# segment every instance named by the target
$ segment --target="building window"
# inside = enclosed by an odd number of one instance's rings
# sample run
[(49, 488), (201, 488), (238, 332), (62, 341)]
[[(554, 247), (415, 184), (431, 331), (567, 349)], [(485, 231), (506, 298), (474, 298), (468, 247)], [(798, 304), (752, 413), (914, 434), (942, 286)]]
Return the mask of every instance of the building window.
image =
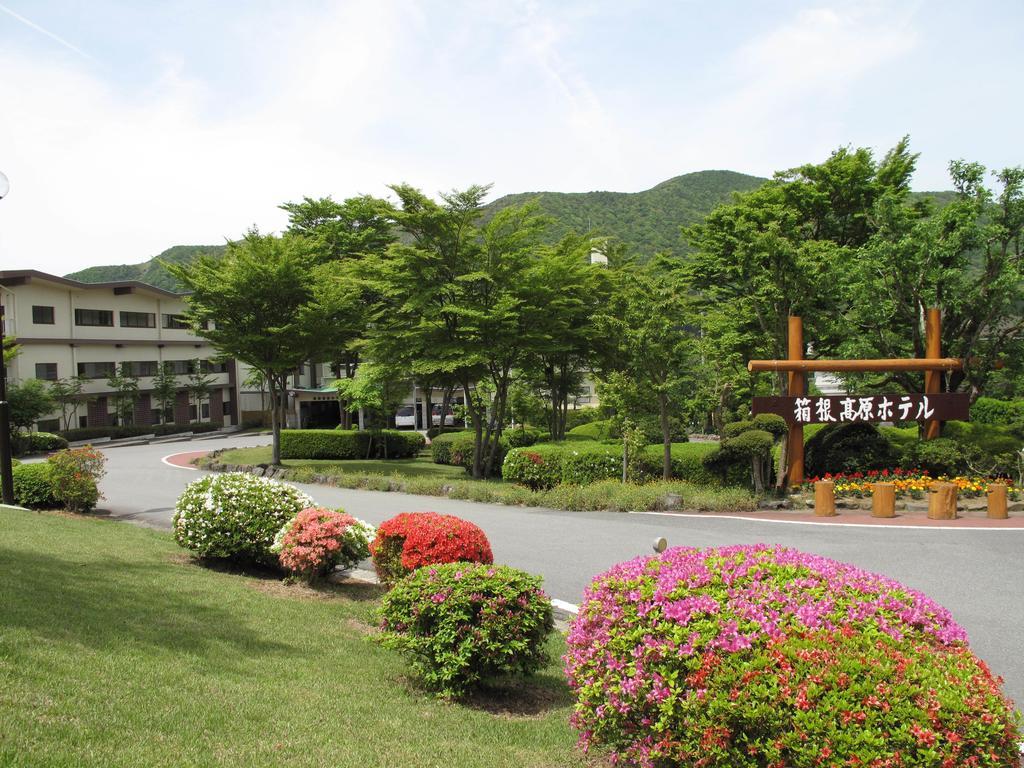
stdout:
[(207, 359), (200, 360), (200, 368), (201, 372), (210, 374), (225, 373), (227, 372), (227, 362), (220, 362)]
[(222, 415), (227, 416), (232, 416), (232, 401), (225, 398), (222, 402)]
[(54, 381), (58, 380), (57, 363), (35, 363), (35, 378), (41, 380)]
[(56, 432), (60, 430), (60, 419), (48, 419), (46, 420), (41, 420), (37, 422), (37, 429), (42, 432)]
[(115, 373), (115, 363), (111, 362), (90, 362), (86, 363), (80, 362), (77, 365), (77, 372), (79, 376), (90, 379), (104, 379), (112, 377)]
[(209, 402), (204, 402), (201, 407), (201, 419), (210, 419), (210, 407)]
[(96, 326), (113, 327), (113, 311), (109, 310), (83, 309), (75, 309), (75, 324), (78, 326)]
[(124, 364), (129, 375), (137, 377), (149, 377), (157, 375), (158, 367), (157, 361), (132, 361)]
[(195, 405), (189, 405), (189, 418), (190, 422), (197, 422), (197, 409)]
[(155, 328), (155, 313), (120, 311), (120, 323), (121, 327), (139, 328)]
[(78, 425), (80, 428), (84, 428), (88, 427), (88, 415), (79, 415), (78, 420)]
[(49, 306), (33, 305), (32, 310), (33, 324), (55, 324), (54, 306)]
[(192, 360), (174, 360), (172, 361), (165, 361), (173, 375), (186, 375), (193, 372)]
[(179, 314), (162, 314), (162, 327), (165, 329), (177, 329), (188, 330), (190, 326), (187, 323), (184, 316)]

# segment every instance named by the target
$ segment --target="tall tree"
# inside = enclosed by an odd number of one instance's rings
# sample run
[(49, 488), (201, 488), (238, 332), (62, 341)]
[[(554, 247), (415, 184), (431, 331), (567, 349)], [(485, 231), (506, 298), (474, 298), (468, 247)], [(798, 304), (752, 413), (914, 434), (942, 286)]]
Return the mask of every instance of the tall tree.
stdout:
[(620, 382), (619, 390), (628, 382), (633, 392), (619, 391), (619, 399), (625, 403), (633, 402), (649, 407), (656, 413), (663, 449), (663, 479), (671, 479), (671, 450), (673, 422), (685, 411), (687, 399), (692, 397), (695, 389), (695, 370), (697, 363), (697, 332), (692, 299), (688, 293), (688, 285), (666, 259), (657, 258), (645, 266), (626, 265), (615, 272), (616, 287), (609, 310), (599, 318), (604, 334), (618, 341), (611, 367), (622, 375), (608, 379)]
[(165, 265), (189, 290), (187, 316), (195, 333), (207, 339), (221, 355), (237, 358), (266, 375), (270, 394), (273, 437), (272, 462), (280, 464), (280, 433), (283, 413), (287, 403), (287, 379), (304, 361), (323, 358), (328, 328), (335, 319), (329, 302), (323, 300), (321, 288), (326, 282), (316, 267), (316, 257), (307, 241), (302, 237), (263, 235), (253, 229), (240, 240), (229, 244), (222, 261), (203, 257), (189, 265)]
[[(379, 300), (373, 318), (368, 349), (375, 360), (397, 361), (417, 380), (430, 382), (446, 376), (458, 381), (465, 393), (467, 416), (474, 432), (473, 477), (490, 475), (507, 414), (507, 396), (513, 373), (538, 341), (541, 314), (536, 271), (540, 234), (546, 222), (532, 205), (510, 207), (498, 213), (484, 226), (479, 225), (487, 187), (476, 186), (445, 195), (439, 204), (410, 186), (393, 186), (401, 204), (395, 218), (412, 242), (393, 245), (382, 260), (365, 264)], [(481, 397), (480, 386), (487, 381), (493, 397)]]
[(196, 422), (202, 422), (202, 404), (209, 399), (212, 388), (213, 378), (203, 369), (204, 361), (194, 358), (191, 362), (186, 388), (192, 401), (196, 408)]
[[(978, 164), (955, 160), (949, 166), (956, 197), (938, 212), (928, 205), (910, 204), (896, 194), (882, 199), (874, 211), (879, 228), (847, 266), (848, 316), (854, 331), (837, 347), (840, 355), (880, 357), (925, 356), (923, 317), (928, 306), (941, 308), (943, 354), (968, 361), (964, 369), (942, 376), (947, 391), (966, 390), (974, 397), (984, 392), (999, 357), (1018, 368), (1024, 347), (1024, 168), (1008, 168), (994, 174), (998, 185), (994, 191), (985, 185), (986, 168)], [(912, 392), (920, 387), (920, 374), (899, 373), (870, 379), (879, 387), (892, 381)]]
[(158, 406), (158, 409), (162, 423), (169, 423), (173, 421), (174, 415), (174, 405), (179, 386), (177, 377), (170, 362), (165, 360), (158, 368), (156, 374), (153, 378), (153, 397)]
[(61, 378), (50, 382), (50, 393), (60, 411), (64, 431), (70, 430), (73, 419), (82, 400), (85, 378), (78, 376), (67, 379)]
[(125, 425), (133, 423), (134, 407), (139, 397), (139, 389), (138, 378), (133, 373), (129, 363), (125, 362), (120, 364), (106, 382), (107, 386), (113, 391), (113, 398), (116, 415), (120, 424)]

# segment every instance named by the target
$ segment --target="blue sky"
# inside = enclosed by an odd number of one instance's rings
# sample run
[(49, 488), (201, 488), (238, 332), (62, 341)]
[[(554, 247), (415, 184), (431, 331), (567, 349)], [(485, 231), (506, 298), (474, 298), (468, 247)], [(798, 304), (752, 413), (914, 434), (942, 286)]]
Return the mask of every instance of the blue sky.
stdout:
[(381, 1), (377, 2), (152, 2), (0, 0), (0, 169), (11, 179), (12, 193), (0, 203), (0, 266), (31, 267), (62, 273), (93, 264), (139, 262), (175, 243), (220, 243), (254, 225), (274, 231), (285, 223), (277, 204), (309, 195), (387, 194), (387, 183), (410, 182), (430, 192), (478, 183), (494, 183), (494, 195), (531, 190), (640, 190), (681, 173), (720, 167), (759, 175), (824, 158), (838, 145), (869, 146), (882, 153), (906, 133), (920, 156), (916, 189), (947, 188), (946, 163), (961, 156), (997, 168), (1022, 164), (1019, 33), (1024, 26), (1024, 4), (1017, 2), (514, 2)]

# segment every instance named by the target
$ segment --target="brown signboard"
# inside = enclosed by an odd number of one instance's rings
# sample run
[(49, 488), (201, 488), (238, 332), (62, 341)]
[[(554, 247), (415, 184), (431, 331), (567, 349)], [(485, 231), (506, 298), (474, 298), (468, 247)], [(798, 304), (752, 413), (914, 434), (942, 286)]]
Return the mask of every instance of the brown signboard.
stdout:
[(964, 393), (941, 393), (937, 394), (894, 394), (859, 396), (850, 395), (791, 397), (753, 397), (752, 414), (771, 413), (782, 416), (788, 423), (803, 424), (865, 422), (928, 421), (969, 420), (969, 395)]

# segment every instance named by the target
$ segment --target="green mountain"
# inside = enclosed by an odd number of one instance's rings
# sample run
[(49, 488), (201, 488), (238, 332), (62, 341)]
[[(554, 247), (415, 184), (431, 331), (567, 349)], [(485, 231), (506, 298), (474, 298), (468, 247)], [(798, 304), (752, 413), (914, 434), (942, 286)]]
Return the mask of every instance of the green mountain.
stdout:
[[(659, 252), (680, 252), (683, 248), (680, 238), (680, 228), (696, 222), (718, 205), (731, 201), (733, 193), (751, 190), (764, 183), (766, 179), (730, 171), (708, 170), (674, 177), (646, 191), (631, 193), (598, 191), (582, 193), (531, 192), (503, 196), (488, 204), (486, 216), (511, 205), (537, 199), (542, 211), (554, 219), (548, 235), (553, 242), (570, 230), (617, 238), (642, 259)], [(220, 255), (226, 246), (191, 246), (179, 245), (168, 249), (150, 260), (139, 264), (98, 266), (71, 273), (66, 277), (86, 282), (136, 280), (171, 290), (180, 290), (180, 285), (157, 261), (187, 262), (204, 253)], [(932, 197), (940, 208), (952, 198), (952, 192), (913, 193), (915, 197)]]
[(67, 278), (89, 283), (128, 280), (135, 280), (171, 291), (182, 290), (177, 281), (159, 262), (186, 263), (203, 254), (218, 256), (225, 250), (225, 245), (178, 245), (170, 248), (145, 262), (134, 264), (99, 266), (89, 267), (79, 271), (67, 274)]

